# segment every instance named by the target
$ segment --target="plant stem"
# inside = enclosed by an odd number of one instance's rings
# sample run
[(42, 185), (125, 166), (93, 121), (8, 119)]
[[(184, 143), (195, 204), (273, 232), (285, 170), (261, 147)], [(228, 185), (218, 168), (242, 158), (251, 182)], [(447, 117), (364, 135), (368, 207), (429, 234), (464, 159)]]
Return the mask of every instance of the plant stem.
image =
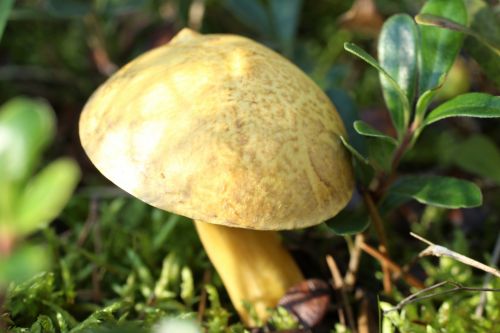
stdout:
[[(362, 195), (369, 214), (375, 228), (378, 238), (380, 242), (379, 249), (382, 254), (389, 258), (387, 239), (384, 228), (382, 219), (372, 197), (371, 193), (367, 191), (363, 191)], [(386, 261), (381, 261), (384, 278), (383, 280), (384, 290), (386, 293), (390, 293), (392, 289), (392, 285), (391, 281), (390, 270)]]
[(363, 242), (361, 245), (361, 249), (367, 253), (381, 262), (386, 262), (391, 271), (402, 276), (402, 277), (410, 286), (421, 289), (424, 288), (424, 284), (420, 280), (416, 278), (412, 275), (404, 271), (400, 266), (395, 263), (385, 255)]
[(385, 193), (390, 186), (395, 180), (397, 176), (397, 168), (398, 168), (402, 158), (406, 152), (409, 147), (413, 145), (413, 138), (415, 131), (418, 126), (418, 122), (414, 121), (410, 126), (406, 132), (401, 143), (397, 148), (394, 153), (391, 165), (391, 170), (388, 176), (383, 180), (375, 191), (377, 198), (381, 198)]

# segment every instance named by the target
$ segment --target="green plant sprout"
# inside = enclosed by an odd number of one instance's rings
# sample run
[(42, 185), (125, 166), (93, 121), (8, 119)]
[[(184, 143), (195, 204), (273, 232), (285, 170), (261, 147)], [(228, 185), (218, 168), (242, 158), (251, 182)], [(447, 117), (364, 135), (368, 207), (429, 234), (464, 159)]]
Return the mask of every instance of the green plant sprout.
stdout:
[(58, 158), (39, 171), (42, 154), (52, 140), (55, 132), (55, 117), (49, 106), (43, 102), (24, 98), (16, 98), (3, 105), (0, 110), (0, 290), (6, 287), (9, 282), (19, 282), (48, 267), (49, 259), (47, 251), (44, 247), (26, 244), (22, 244), (23, 239), (46, 226), (59, 215), (71, 196), (80, 178), (80, 171), (75, 161), (68, 158)]

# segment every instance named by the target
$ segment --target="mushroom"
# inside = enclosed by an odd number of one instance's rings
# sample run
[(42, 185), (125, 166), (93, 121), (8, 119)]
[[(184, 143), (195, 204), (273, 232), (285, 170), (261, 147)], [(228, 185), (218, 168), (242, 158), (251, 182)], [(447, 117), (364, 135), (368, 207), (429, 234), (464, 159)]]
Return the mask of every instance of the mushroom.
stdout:
[(87, 103), (80, 118), (80, 138), (86, 152), (99, 171), (121, 188), (143, 201), (158, 208), (192, 218), (208, 256), (221, 277), (235, 308), (245, 323), (254, 324), (244, 303), (252, 304), (261, 320), (266, 317), (268, 307), (274, 307), (289, 288), (304, 279), (301, 272), (281, 243), (276, 230), (302, 228), (318, 224), (333, 216), (346, 205), (352, 194), (354, 181), (349, 157), (339, 138), (345, 131), (342, 121), (330, 101), (318, 86), (293, 64), (275, 52), (249, 39), (234, 35), (202, 35), (185, 28), (168, 44), (145, 53), (126, 65), (99, 87)]

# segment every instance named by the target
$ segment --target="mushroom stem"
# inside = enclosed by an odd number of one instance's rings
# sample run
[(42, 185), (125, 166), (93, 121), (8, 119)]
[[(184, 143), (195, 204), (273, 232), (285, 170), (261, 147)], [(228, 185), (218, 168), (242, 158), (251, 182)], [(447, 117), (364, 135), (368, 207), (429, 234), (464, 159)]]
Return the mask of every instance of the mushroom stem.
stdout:
[(282, 245), (278, 233), (274, 231), (262, 231), (228, 227), (199, 221), (195, 221), (196, 226), (199, 236), (210, 259), (222, 279), (233, 304), (245, 324), (251, 326), (257, 324), (250, 315), (244, 303), (248, 303), (253, 306), (259, 319), (263, 320), (267, 319), (268, 313), (267, 309), (275, 307), (280, 299), (290, 287), (300, 282), (304, 279), (302, 274), (291, 256)]

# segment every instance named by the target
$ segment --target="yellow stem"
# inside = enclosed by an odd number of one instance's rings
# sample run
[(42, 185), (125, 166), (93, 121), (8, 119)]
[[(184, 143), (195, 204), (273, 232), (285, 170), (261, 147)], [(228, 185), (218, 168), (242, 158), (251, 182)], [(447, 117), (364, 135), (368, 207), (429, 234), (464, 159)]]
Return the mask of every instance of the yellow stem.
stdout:
[(228, 227), (196, 221), (195, 223), (199, 236), (210, 259), (222, 279), (233, 304), (245, 324), (251, 326), (256, 324), (250, 316), (244, 305), (246, 302), (253, 306), (259, 319), (264, 320), (268, 318), (267, 308), (275, 307), (280, 299), (290, 287), (305, 279), (291, 256), (282, 245), (278, 233), (274, 231), (259, 231)]

